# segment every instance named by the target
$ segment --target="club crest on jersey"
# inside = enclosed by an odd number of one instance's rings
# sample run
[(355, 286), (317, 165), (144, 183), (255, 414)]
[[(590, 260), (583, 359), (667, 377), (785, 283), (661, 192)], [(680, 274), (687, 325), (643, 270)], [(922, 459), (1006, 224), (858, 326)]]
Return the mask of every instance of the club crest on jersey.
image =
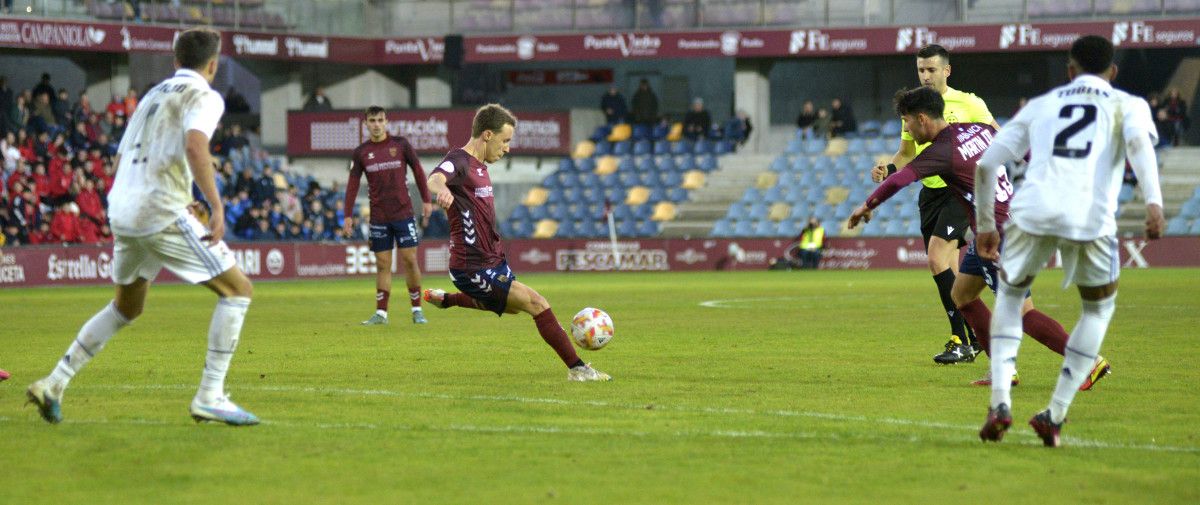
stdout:
[(369, 152), (368, 155), (368, 159), (374, 159), (374, 152)]
[(476, 168), (478, 177), (482, 177), (484, 175), (483, 173), (483, 169), (479, 168)]
[(389, 149), (389, 155), (393, 157), (397, 155), (398, 149), (394, 147), (390, 148)]

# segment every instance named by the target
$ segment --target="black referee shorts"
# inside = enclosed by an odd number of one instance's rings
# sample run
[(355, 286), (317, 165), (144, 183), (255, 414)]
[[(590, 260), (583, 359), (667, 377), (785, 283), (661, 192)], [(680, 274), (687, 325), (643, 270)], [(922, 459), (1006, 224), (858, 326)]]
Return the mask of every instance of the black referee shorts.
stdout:
[(969, 226), (969, 222), (967, 212), (963, 205), (955, 198), (951, 189), (947, 187), (939, 188), (931, 188), (923, 186), (920, 192), (918, 201), (921, 223), (921, 233), (927, 250), (931, 236), (936, 236), (948, 241), (958, 241), (957, 248), (966, 246), (965, 233)]

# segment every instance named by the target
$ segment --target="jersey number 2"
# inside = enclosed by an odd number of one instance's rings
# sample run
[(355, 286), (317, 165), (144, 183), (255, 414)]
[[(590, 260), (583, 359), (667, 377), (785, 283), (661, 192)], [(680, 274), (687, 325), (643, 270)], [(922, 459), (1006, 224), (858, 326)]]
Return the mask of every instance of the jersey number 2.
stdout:
[(1076, 159), (1087, 157), (1090, 153), (1093, 143), (1089, 140), (1082, 148), (1068, 147), (1069, 140), (1096, 121), (1097, 109), (1095, 105), (1087, 104), (1069, 104), (1062, 107), (1059, 114), (1059, 118), (1066, 119), (1074, 118), (1076, 109), (1082, 109), (1082, 116), (1061, 130), (1054, 138), (1053, 156)]

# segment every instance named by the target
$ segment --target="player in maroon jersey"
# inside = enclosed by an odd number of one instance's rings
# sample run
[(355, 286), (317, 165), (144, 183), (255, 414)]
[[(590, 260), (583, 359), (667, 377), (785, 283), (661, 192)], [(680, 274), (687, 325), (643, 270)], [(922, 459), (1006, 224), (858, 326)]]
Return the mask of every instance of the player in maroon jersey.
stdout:
[[(967, 213), (973, 231), (975, 227), (973, 196), (975, 165), (992, 141), (995, 131), (992, 126), (980, 123), (947, 123), (943, 117), (944, 101), (940, 94), (928, 86), (898, 92), (894, 98), (896, 112), (904, 119), (906, 128), (918, 143), (933, 143), (902, 169), (886, 179), (849, 218), (849, 227), (853, 228), (861, 221), (869, 221), (872, 210), (906, 186), (926, 176), (940, 175)], [(954, 303), (975, 331), (985, 351), (989, 352), (991, 312), (979, 297), (985, 287), (996, 290), (997, 266), (977, 254), (975, 241), (971, 239), (951, 291)], [(1069, 335), (1058, 322), (1034, 308), (1031, 298), (1027, 295), (1022, 308), (1023, 327), (1028, 334), (1056, 353), (1063, 354)], [(1008, 201), (1014, 192), (1006, 174), (1000, 173), (994, 210), (998, 229), (1008, 218)], [(991, 385), (990, 376), (972, 383), (976, 385)], [(1097, 359), (1096, 367), (1109, 368), (1103, 357)], [(1080, 389), (1089, 389), (1095, 382), (1089, 379)], [(1091, 377), (1101, 378), (1106, 372)], [(1013, 385), (1018, 382), (1014, 375)]]
[(406, 181), (407, 169), (411, 170), (423, 202), (421, 226), (427, 225), (432, 209), (424, 171), (412, 146), (404, 137), (390, 135), (387, 131), (387, 120), (383, 107), (371, 106), (366, 111), (366, 121), (370, 139), (355, 149), (352, 157), (344, 204), (345, 213), (344, 226), (347, 236), (351, 236), (354, 220), (352, 216), (362, 174), (367, 174), (370, 217), (370, 247), (376, 257), (376, 313), (362, 325), (388, 324), (387, 311), (391, 287), (392, 248), (398, 246), (404, 270), (414, 323), (423, 324), (427, 321), (421, 309), (421, 277), (416, 254), (419, 241), (416, 221)]
[(497, 161), (507, 154), (517, 121), (511, 112), (496, 103), (480, 107), (473, 119), (471, 138), (464, 147), (450, 151), (429, 177), (429, 186), (440, 206), (446, 210), (449, 219), (451, 240), (449, 267), (453, 283), (462, 292), (448, 293), (439, 289), (424, 290), (424, 299), (439, 308), (462, 307), (493, 312), (499, 315), (525, 312), (532, 316), (541, 337), (553, 348), (569, 369), (568, 381), (606, 381), (612, 379), (609, 375), (592, 368), (578, 357), (566, 333), (556, 319), (548, 302), (534, 289), (516, 280), (516, 275), (507, 264), (497, 229), (492, 185), (487, 164)]

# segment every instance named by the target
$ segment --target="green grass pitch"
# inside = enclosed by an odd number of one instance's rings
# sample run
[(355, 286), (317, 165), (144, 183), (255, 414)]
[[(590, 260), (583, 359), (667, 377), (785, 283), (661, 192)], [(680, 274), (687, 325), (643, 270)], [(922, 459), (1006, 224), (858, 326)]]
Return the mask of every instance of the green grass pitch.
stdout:
[[(1115, 373), (1077, 398), (1064, 431), (1066, 448), (1043, 449), (1024, 421), (1047, 404), (1061, 359), (1026, 337), (1019, 365), (1022, 384), (1014, 389), (1014, 426), (1002, 444), (982, 444), (977, 436), (990, 392), (967, 384), (985, 372), (986, 361), (940, 368), (930, 360), (948, 337), (930, 277), (925, 271), (524, 275), (520, 278), (547, 296), (563, 324), (584, 305), (604, 308), (615, 320), (617, 335), (607, 349), (580, 355), (615, 378), (609, 383), (567, 383), (565, 369), (539, 337), (530, 318), (426, 307), (430, 324), (420, 328), (409, 323), (402, 295), (394, 298), (391, 325), (360, 327), (374, 309), (371, 279), (259, 284), (226, 385), (234, 400), (260, 416), (265, 423), (252, 429), (193, 424), (186, 411), (201, 372), (213, 296), (202, 288), (169, 284), (152, 288), (144, 316), (124, 331), (74, 380), (64, 399), (65, 423), (47, 426), (23, 400), (26, 385), (48, 372), (83, 322), (111, 297), (111, 288), (0, 289), (0, 365), (14, 374), (0, 389), (0, 503), (830, 503), (1200, 503), (1200, 342), (1200, 270), (1125, 270), (1117, 309), (1104, 349)], [(1061, 272), (1050, 271), (1034, 287), (1034, 303), (1071, 329), (1079, 313), (1077, 293), (1060, 289)], [(443, 275), (429, 275), (425, 287), (451, 288)]]

